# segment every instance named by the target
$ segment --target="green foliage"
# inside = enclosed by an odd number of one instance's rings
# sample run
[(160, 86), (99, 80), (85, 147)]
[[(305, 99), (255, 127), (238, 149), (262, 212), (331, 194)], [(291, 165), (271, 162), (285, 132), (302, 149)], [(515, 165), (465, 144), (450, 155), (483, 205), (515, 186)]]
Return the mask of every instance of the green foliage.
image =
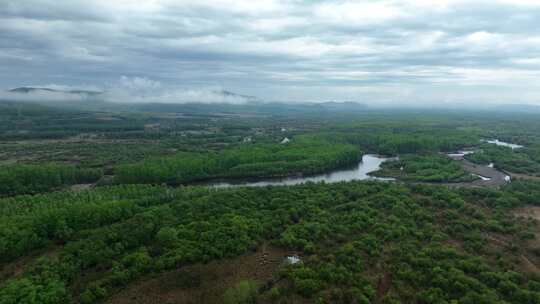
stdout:
[(466, 156), (467, 159), (480, 164), (486, 164), (493, 163), (495, 167), (515, 173), (519, 173), (540, 176), (540, 146), (536, 145), (536, 146), (516, 149), (488, 144), (484, 144), (478, 152)]
[[(505, 301), (509, 303), (535, 302), (540, 294), (530, 286), (540, 285), (540, 281), (521, 275), (510, 275), (513, 253), (508, 251), (506, 263), (493, 263), (487, 258), (485, 232), (494, 231), (520, 242), (518, 231), (528, 231), (528, 227), (515, 221), (508, 212), (494, 212), (486, 207), (496, 197), (512, 196), (526, 199), (540, 190), (540, 183), (512, 184), (503, 190), (458, 190), (429, 186), (408, 187), (396, 184), (372, 182), (313, 184), (290, 187), (242, 188), (219, 190), (200, 187), (184, 187), (176, 189), (155, 186), (127, 185), (93, 189), (80, 192), (59, 192), (34, 196), (19, 196), (0, 200), (0, 241), (4, 263), (24, 255), (31, 249), (47, 247), (51, 242), (64, 242), (55, 258), (38, 261), (21, 275), (7, 281), (0, 289), (1, 298), (17, 302), (28, 294), (40, 300), (51, 299), (52, 303), (65, 303), (74, 298), (84, 303), (101, 302), (116, 290), (143, 276), (193, 263), (203, 263), (246, 253), (264, 240), (272, 240), (283, 247), (302, 251), (302, 263), (285, 266), (282, 277), (287, 281), (273, 297), (279, 299), (293, 295), (337, 302), (371, 302), (376, 298), (377, 282), (382, 276), (392, 277), (393, 295), (406, 302), (456, 301), (468, 303), (476, 301)], [(231, 298), (241, 301), (251, 288), (249, 284), (229, 292)], [(449, 239), (463, 244), (459, 251), (443, 243)], [(94, 276), (81, 280), (87, 272), (94, 272)], [(75, 281), (80, 283), (77, 289), (71, 289)], [(494, 281), (487, 280), (491, 272)]]
[(358, 145), (371, 153), (389, 155), (433, 153), (443, 151), (454, 151), (463, 147), (477, 145), (480, 139), (478, 130), (470, 130), (464, 131), (464, 125), (470, 122), (462, 121), (461, 117), (457, 118), (450, 115), (441, 115), (433, 113), (428, 117), (423, 117), (408, 113), (395, 113), (389, 114), (373, 113), (368, 117), (331, 127), (332, 131), (322, 134), (323, 138), (336, 142), (345, 142)]
[[(0, 112), (0, 138), (4, 140), (0, 161), (27, 160), (31, 165), (6, 165), (0, 174), (0, 195), (9, 197), (0, 198), (0, 259), (1, 267), (24, 264), (18, 275), (4, 274), (0, 286), (0, 303), (100, 303), (119, 290), (136, 281), (188, 265), (222, 260), (248, 253), (264, 243), (298, 253), (301, 263), (282, 266), (270, 289), (261, 295), (254, 281), (243, 281), (223, 294), (226, 303), (254, 303), (258, 297), (267, 296), (277, 303), (304, 297), (306, 301), (326, 303), (540, 303), (540, 278), (521, 271), (519, 260), (529, 239), (536, 237), (535, 222), (513, 218), (511, 208), (539, 203), (540, 183), (517, 180), (499, 189), (451, 189), (435, 186), (361, 182), (257, 188), (216, 189), (192, 186), (174, 188), (146, 185), (162, 183), (183, 184), (212, 178), (281, 176), (318, 173), (359, 162), (360, 151), (401, 156), (400, 161), (385, 163), (384, 170), (406, 181), (468, 181), (471, 177), (452, 161), (435, 153), (477, 146), (483, 151), (470, 156), (475, 161), (522, 173), (537, 174), (540, 161), (537, 116), (515, 117), (468, 113), (386, 113), (372, 112), (321, 116), (313, 113), (285, 113), (269, 109), (276, 116), (235, 119), (220, 106), (223, 113), (213, 114), (192, 108), (190, 115), (171, 113), (157, 115), (146, 113), (110, 114), (45, 110), (13, 105)], [(93, 182), (101, 176), (102, 170), (115, 175), (119, 185), (74, 192), (47, 192), (78, 183)], [(490, 145), (480, 145), (480, 138), (498, 138), (527, 146), (513, 152)], [(177, 283), (183, 288), (199, 286), (201, 278), (186, 274)], [(493, 243), (492, 234), (504, 238), (508, 245)], [(277, 144), (285, 135), (293, 140), (286, 145)], [(75, 162), (79, 165), (55, 165), (48, 162)], [(10, 140), (37, 139), (21, 143)], [(243, 142), (248, 136), (254, 142)], [(65, 139), (52, 142), (48, 138)]]
[(0, 196), (7, 196), (23, 194), (34, 194), (49, 191), (58, 188), (62, 186), (83, 183), (89, 183), (97, 181), (102, 175), (101, 169), (83, 169), (69, 165), (47, 164), (40, 165), (12, 165), (0, 167)]
[(257, 302), (256, 300), (258, 292), (258, 287), (256, 283), (250, 280), (246, 280), (240, 282), (234, 287), (227, 290), (224, 295), (223, 303), (228, 304), (253, 304)]
[(374, 174), (380, 176), (385, 176), (394, 177), (406, 181), (435, 182), (468, 182), (475, 179), (472, 175), (464, 170), (459, 164), (448, 157), (436, 154), (430, 155), (408, 155), (400, 156), (399, 160), (391, 161), (383, 163), (380, 170)]
[(179, 184), (192, 181), (223, 177), (272, 177), (299, 174), (311, 174), (323, 172), (327, 170), (353, 164), (359, 161), (361, 154), (359, 150), (353, 146), (344, 144), (334, 145), (315, 139), (298, 137), (290, 144), (260, 145), (250, 145), (222, 151), (218, 153), (180, 153), (174, 156), (147, 160), (141, 163), (121, 166), (117, 170), (116, 182), (121, 183), (170, 183)]
[(176, 229), (172, 227), (165, 227), (160, 229), (156, 235), (157, 242), (162, 246), (165, 247), (172, 247), (178, 240), (178, 233)]
[[(42, 195), (7, 198), (0, 200), (0, 261), (10, 260), (30, 250), (45, 246), (52, 241), (64, 242), (70, 240), (77, 231), (93, 228), (112, 223), (134, 215), (143, 211), (142, 207), (148, 207), (154, 204), (160, 204), (171, 200), (167, 193), (159, 194), (156, 188), (136, 186), (127, 186), (112, 188), (102, 188), (98, 190), (77, 193), (73, 192), (61, 192)], [(126, 200), (117, 200), (118, 196)]]
[(70, 301), (70, 297), (63, 283), (56, 279), (49, 279), (43, 282), (34, 281), (30, 278), (24, 278), (19, 280), (15, 280), (10, 282), (0, 290), (0, 303), (5, 304), (50, 304), (67, 303)]

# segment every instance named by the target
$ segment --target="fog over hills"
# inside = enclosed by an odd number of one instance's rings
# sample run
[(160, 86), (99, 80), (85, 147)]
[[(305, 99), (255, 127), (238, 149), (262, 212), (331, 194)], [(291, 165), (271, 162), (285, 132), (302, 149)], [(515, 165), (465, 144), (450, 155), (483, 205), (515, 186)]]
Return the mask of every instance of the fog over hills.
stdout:
[(19, 87), (8, 90), (8, 92), (15, 93), (22, 93), (43, 92), (55, 92), (59, 93), (76, 94), (83, 94), (93, 96), (99, 95), (103, 93), (103, 92), (98, 91), (80, 90), (81, 89), (75, 90), (61, 90), (44, 87), (28, 87), (24, 86), (26, 87)]
[(85, 89), (60, 86), (22, 86), (7, 90), (0, 94), (0, 101), (36, 103), (44, 105), (78, 108), (89, 110), (115, 110), (165, 112), (226, 112), (230, 111), (253, 112), (285, 112), (294, 113), (298, 111), (318, 113), (331, 111), (352, 113), (360, 111), (381, 109), (386, 110), (398, 109), (413, 110), (455, 110), (535, 113), (540, 112), (540, 106), (528, 104), (473, 103), (455, 102), (409, 103), (405, 102), (401, 104), (385, 103), (371, 100), (357, 101), (347, 101), (335, 100), (319, 102), (309, 101), (293, 101), (265, 100), (255, 96), (237, 93), (224, 89), (190, 90), (148, 90), (135, 87), (111, 87), (107, 90)]
[(222, 89), (196, 90), (164, 90), (136, 85), (132, 85), (128, 84), (123, 86), (112, 86), (103, 90), (90, 90), (78, 88), (71, 88), (63, 86), (23, 86), (10, 89), (0, 93), (0, 100), (21, 101), (53, 104), (60, 102), (96, 102), (137, 104), (158, 103), (169, 103), (173, 104), (196, 103), (214, 103), (237, 104), (257, 102), (261, 101), (257, 97), (248, 95), (240, 94)]
[[(353, 101), (301, 102), (291, 102), (263, 100), (255, 96), (236, 93), (225, 89), (202, 91), (175, 91), (171, 93), (142, 92), (138, 89), (121, 91), (117, 88), (113, 88), (109, 91), (88, 90), (71, 88), (54, 88), (43, 86), (23, 86), (7, 90), (0, 100), (6, 102), (13, 106), (18, 102), (33, 103), (55, 107), (90, 110), (112, 110), (153, 112), (160, 113), (225, 113), (229, 112), (248, 113), (271, 114), (318, 113), (332, 112), (352, 113), (365, 111), (369, 107), (362, 103)], [(174, 100), (176, 95), (179, 100)]]

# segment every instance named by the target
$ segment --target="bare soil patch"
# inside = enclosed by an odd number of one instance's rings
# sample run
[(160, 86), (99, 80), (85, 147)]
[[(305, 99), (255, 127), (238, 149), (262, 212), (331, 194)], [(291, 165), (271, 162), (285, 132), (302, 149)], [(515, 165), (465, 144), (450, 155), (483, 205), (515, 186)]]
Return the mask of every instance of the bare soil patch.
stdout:
[(540, 181), (540, 176), (535, 176), (523, 174), (510, 172), (507, 171), (508, 175), (510, 175), (512, 179), (520, 179), (531, 180)]
[(89, 189), (93, 187), (94, 185), (93, 183), (90, 183), (86, 184), (77, 184), (70, 186), (70, 190), (75, 191), (81, 191)]
[[(526, 206), (528, 207), (524, 207), (515, 209), (514, 214), (515, 216), (519, 217), (535, 219), (539, 221), (540, 221), (540, 206)], [(537, 232), (540, 232), (540, 226), (538, 230)]]
[(37, 250), (25, 256), (19, 258), (9, 263), (0, 264), (0, 284), (8, 280), (18, 276), (22, 274), (27, 268), (29, 266), (35, 262), (38, 258), (47, 256), (51, 258), (57, 255), (59, 251), (59, 247), (55, 245), (50, 247), (46, 249)]
[(257, 251), (248, 253), (239, 257), (211, 262), (207, 264), (200, 264), (188, 266), (161, 274), (151, 279), (144, 279), (136, 283), (112, 297), (107, 303), (113, 304), (136, 303), (146, 304), (169, 303), (187, 303), (191, 304), (208, 303), (223, 303), (223, 295), (227, 289), (234, 286), (240, 281), (250, 279), (262, 284), (272, 279), (277, 272), (285, 257), (292, 254), (282, 249), (271, 246), (262, 245)]

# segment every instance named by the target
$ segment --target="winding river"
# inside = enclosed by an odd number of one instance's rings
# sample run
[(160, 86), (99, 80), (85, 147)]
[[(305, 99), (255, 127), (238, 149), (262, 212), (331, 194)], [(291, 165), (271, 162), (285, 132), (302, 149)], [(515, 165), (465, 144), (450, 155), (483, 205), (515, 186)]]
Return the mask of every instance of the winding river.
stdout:
[[(315, 183), (320, 182), (330, 183), (365, 180), (395, 181), (394, 178), (372, 177), (368, 174), (379, 170), (382, 163), (389, 160), (394, 160), (397, 158), (389, 158), (371, 154), (363, 155), (361, 162), (360, 161), (355, 167), (333, 170), (327, 173), (310, 176), (303, 176), (276, 178), (244, 179), (218, 181), (205, 183), (205, 185), (218, 188), (237, 187), (241, 186), (252, 187), (295, 185), (311, 182)], [(455, 183), (430, 183), (458, 187), (497, 187), (510, 182), (510, 176), (494, 168), (493, 164), (487, 165), (476, 165), (463, 157), (476, 151), (472, 150), (463, 150), (451, 153), (446, 153), (446, 155), (459, 162), (464, 169), (480, 179), (471, 182)], [(519, 145), (503, 142), (495, 139), (493, 140), (482, 140), (485, 142), (515, 149), (523, 147)]]
[(376, 155), (368, 154), (362, 156), (362, 161), (352, 168), (334, 170), (324, 174), (310, 176), (275, 178), (268, 178), (251, 181), (247, 180), (239, 180), (238, 182), (230, 181), (217, 182), (208, 184), (207, 185), (220, 188), (227, 187), (243, 186), (256, 187), (290, 185), (296, 185), (308, 182), (321, 182), (332, 183), (359, 180), (372, 180), (393, 181), (393, 178), (383, 178), (370, 176), (369, 173), (374, 172), (379, 170), (382, 163), (386, 161), (396, 159), (394, 158), (387, 158)]

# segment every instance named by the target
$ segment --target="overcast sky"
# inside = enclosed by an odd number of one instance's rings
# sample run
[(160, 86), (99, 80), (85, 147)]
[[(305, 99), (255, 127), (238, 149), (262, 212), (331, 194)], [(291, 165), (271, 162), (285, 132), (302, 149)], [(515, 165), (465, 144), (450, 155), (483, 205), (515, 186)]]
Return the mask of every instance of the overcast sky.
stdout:
[(177, 1), (139, 0), (64, 0), (0, 0), (0, 88), (5, 89), (25, 85), (49, 85), (114, 90), (119, 87), (150, 96), (180, 98), (179, 89), (205, 99), (205, 94), (193, 93), (223, 89), (259, 97), (266, 100), (299, 101), (352, 100), (363, 102), (389, 103), (460, 102), (491, 103), (540, 103), (540, 0), (432, 0), (342, 1), (202, 0)]

